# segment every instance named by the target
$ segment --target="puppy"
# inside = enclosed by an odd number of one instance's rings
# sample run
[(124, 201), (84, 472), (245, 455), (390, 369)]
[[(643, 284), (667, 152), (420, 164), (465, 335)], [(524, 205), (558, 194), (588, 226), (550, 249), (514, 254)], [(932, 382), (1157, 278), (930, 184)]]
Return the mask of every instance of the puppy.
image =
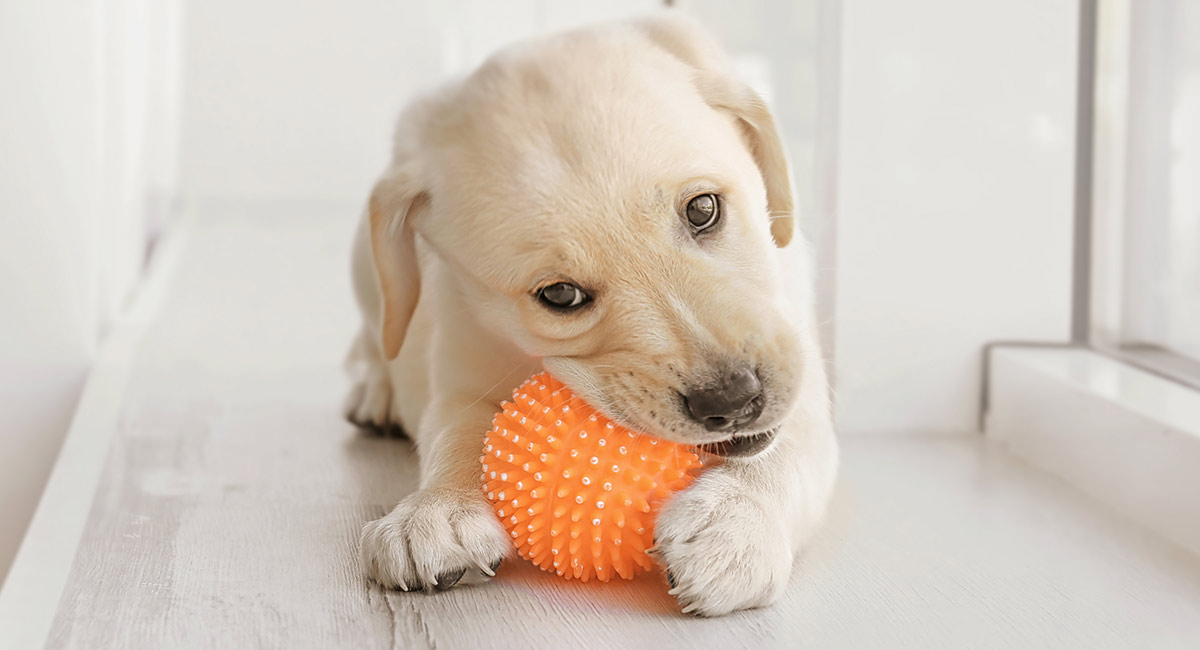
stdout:
[(420, 487), (384, 517), (365, 526), (360, 540), (363, 570), (381, 586), (406, 590), (445, 589), (491, 576), (513, 547), (480, 491), (480, 442), (501, 402), (527, 376), (543, 366), (612, 418), (634, 430), (698, 446), (723, 459), (662, 507), (656, 523), (656, 553), (683, 611), (708, 616), (769, 604), (784, 591), (794, 560), (825, 511), (838, 464), (828, 393), (810, 300), (791, 301), (784, 281), (809, 283), (805, 254), (788, 258), (776, 252), (794, 239), (793, 199), (788, 166), (771, 116), (758, 96), (732, 76), (727, 59), (703, 29), (682, 15), (667, 14), (639, 22), (580, 30), (503, 50), (469, 76), (411, 104), (401, 115), (391, 163), (375, 185), (354, 246), (353, 278), (364, 322), (349, 359), (357, 383), (348, 398), (346, 416), (363, 427), (402, 427), (415, 443), (420, 458)]

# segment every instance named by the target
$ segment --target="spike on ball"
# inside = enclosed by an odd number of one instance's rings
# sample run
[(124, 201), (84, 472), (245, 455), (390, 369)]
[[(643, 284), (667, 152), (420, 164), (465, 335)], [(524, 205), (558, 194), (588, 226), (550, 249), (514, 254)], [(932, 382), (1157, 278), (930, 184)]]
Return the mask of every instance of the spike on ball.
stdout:
[[(608, 581), (617, 576), (628, 579), (654, 566), (644, 551), (652, 545), (654, 519), (664, 498), (688, 485), (701, 462), (692, 447), (653, 438), (627, 429), (604, 416), (547, 373), (539, 373), (514, 390), (512, 401), (503, 403), (484, 442), (485, 477), (482, 488), (512, 539), (519, 555), (543, 569), (569, 579)], [(518, 517), (511, 514), (514, 502), (524, 509)], [(550, 531), (543, 535), (530, 535), (529, 530)]]

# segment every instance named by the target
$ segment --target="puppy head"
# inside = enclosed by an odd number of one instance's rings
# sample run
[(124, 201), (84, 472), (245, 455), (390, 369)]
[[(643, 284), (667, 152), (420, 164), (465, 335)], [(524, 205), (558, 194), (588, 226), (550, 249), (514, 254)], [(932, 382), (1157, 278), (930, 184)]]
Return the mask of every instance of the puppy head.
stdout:
[(761, 101), (726, 72), (713, 44), (692, 24), (672, 18), (632, 27), (580, 32), (498, 55), (421, 120), (408, 139), (399, 139), (397, 161), (372, 194), (373, 245), (385, 297), (385, 348), (391, 357), (398, 351), (419, 285), (410, 232), (416, 230), (454, 271), (474, 318), (535, 357), (593, 405), (631, 428), (681, 442), (707, 444), (717, 453), (748, 456), (766, 447), (796, 401), (801, 373), (800, 334), (784, 300), (774, 247), (786, 245), (793, 235), (790, 177), (772, 120)]

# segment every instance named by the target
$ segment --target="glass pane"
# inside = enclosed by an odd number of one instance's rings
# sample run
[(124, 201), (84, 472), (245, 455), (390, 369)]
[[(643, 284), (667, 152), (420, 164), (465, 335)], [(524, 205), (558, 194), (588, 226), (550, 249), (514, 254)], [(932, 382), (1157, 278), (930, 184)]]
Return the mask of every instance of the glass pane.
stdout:
[(1157, 2), (1134, 2), (1130, 4), (1127, 124), (1124, 221), (1122, 245), (1124, 252), (1119, 333), (1121, 347), (1173, 352), (1200, 361), (1200, 2), (1185, 0), (1164, 0)]

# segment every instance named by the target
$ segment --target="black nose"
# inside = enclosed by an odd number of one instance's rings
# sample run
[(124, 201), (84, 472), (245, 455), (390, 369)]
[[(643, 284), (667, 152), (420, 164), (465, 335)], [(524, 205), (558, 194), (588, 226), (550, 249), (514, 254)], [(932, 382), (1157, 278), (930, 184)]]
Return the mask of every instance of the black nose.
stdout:
[(762, 386), (754, 370), (749, 365), (743, 364), (728, 369), (721, 373), (714, 384), (703, 388), (689, 391), (684, 397), (686, 407), (692, 418), (703, 425), (708, 431), (725, 431), (749, 425), (759, 417), (763, 409)]

